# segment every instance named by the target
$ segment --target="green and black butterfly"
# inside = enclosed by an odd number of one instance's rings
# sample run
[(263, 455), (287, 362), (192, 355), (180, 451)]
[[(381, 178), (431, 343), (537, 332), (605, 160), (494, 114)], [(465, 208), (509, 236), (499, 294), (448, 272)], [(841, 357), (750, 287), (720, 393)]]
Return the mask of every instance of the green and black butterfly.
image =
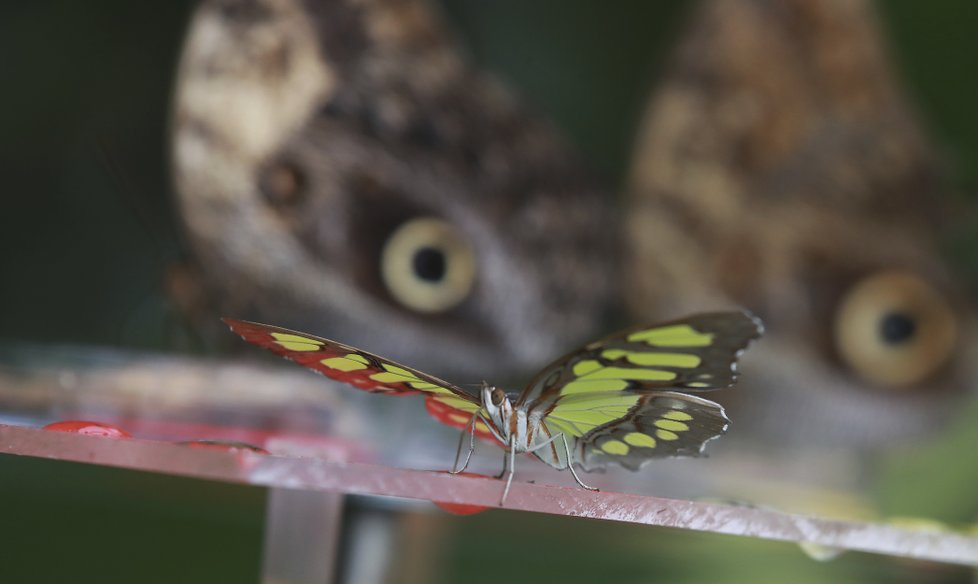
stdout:
[(478, 397), (448, 382), (347, 345), (274, 326), (229, 319), (223, 319), (242, 338), (325, 375), (367, 391), (395, 394), (425, 393), (428, 412), (440, 422), (470, 431), (469, 452), (459, 472), (467, 466), (477, 435), (500, 442), (509, 454), (509, 473), (501, 502), (505, 501), (512, 479), (516, 453), (530, 453), (557, 469), (569, 469), (581, 486), (587, 488), (573, 468), (575, 462), (588, 472), (615, 462), (635, 471), (652, 458), (701, 455), (706, 443), (726, 432), (729, 421), (720, 405), (689, 393), (731, 387), (737, 380), (736, 362), (741, 352), (764, 331), (761, 321), (747, 312), (721, 312), (696, 315), (665, 323), (627, 329), (578, 349), (546, 366), (518, 395), (509, 395), (501, 389), (484, 384)]

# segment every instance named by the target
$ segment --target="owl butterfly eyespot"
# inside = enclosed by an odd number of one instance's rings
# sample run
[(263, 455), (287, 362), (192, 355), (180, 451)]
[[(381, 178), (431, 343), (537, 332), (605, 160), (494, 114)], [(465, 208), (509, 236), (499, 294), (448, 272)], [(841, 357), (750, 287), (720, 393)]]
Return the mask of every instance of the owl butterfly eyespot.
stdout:
[(524, 108), (506, 89), (464, 61), (445, 25), (422, 0), (374, 0), (313, 3), (300, 0), (204, 0), (194, 14), (182, 56), (176, 89), (172, 159), (177, 189), (201, 289), (209, 311), (187, 310), (205, 317), (231, 313), (342, 338), (444, 375), (481, 378), (533, 368), (563, 347), (588, 338), (608, 306), (614, 287), (615, 240), (610, 199), (582, 170), (583, 166), (548, 122)]
[(476, 257), (468, 240), (448, 223), (435, 218), (425, 217), (410, 220), (396, 229), (384, 244), (381, 256), (381, 273), (386, 288), (395, 299), (409, 308), (424, 313), (440, 312), (453, 308), (468, 297), (473, 287), (476, 274)]
[(868, 276), (853, 286), (840, 303), (835, 321), (836, 345), (842, 359), (854, 370), (870, 382), (892, 389), (905, 389), (932, 376), (949, 360), (957, 343), (957, 325), (953, 311), (941, 294), (920, 278), (908, 273), (891, 271)]

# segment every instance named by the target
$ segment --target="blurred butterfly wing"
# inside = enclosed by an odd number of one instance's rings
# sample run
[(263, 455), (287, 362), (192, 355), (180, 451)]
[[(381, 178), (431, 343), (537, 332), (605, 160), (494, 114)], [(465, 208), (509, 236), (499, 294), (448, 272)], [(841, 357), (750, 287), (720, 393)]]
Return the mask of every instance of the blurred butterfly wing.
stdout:
[(524, 405), (531, 411), (547, 410), (560, 398), (578, 394), (676, 389), (682, 391), (702, 391), (730, 387), (737, 381), (736, 362), (741, 352), (764, 331), (758, 318), (746, 312), (716, 312), (696, 315), (667, 323), (631, 328), (590, 344), (561, 358), (542, 370), (523, 391), (517, 401), (517, 406)]
[(438, 420), (452, 426), (459, 426), (458, 416), (464, 416), (463, 427), (473, 414), (481, 410), (481, 404), (477, 399), (456, 386), (432, 376), (353, 347), (304, 333), (269, 325), (224, 318), (224, 322), (243, 339), (324, 375), (366, 391), (396, 395), (425, 394), (429, 403), (439, 404), (436, 414), (428, 404), (428, 412)]

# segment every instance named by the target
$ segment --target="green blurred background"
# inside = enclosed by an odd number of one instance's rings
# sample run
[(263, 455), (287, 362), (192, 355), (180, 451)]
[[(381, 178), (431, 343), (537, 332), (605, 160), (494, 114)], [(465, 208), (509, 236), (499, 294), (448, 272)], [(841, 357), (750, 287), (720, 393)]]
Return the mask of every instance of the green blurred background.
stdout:
[[(167, 169), (167, 115), (174, 70), (192, 2), (140, 3), (112, 0), (81, 3), (64, 0), (8, 3), (0, 7), (0, 49), (4, 107), (0, 108), (0, 161), (9, 203), (0, 217), (0, 338), (101, 344), (137, 348), (194, 350), (180, 333), (160, 291), (163, 267), (181, 253)], [(0, 456), (0, 582), (109, 581), (176, 582), (257, 581), (265, 494), (263, 490)], [(682, 2), (493, 1), (443, 0), (442, 4), (474, 59), (498, 73), (541, 111), (551, 115), (608, 184), (619, 185), (627, 164), (636, 120), (692, 3)], [(446, 582), (486, 582), (512, 578), (575, 581), (754, 581), (792, 576), (796, 581), (971, 581), (971, 573), (850, 554), (826, 565), (815, 564), (789, 545), (496, 512), (453, 522), (455, 536), (441, 553)], [(962, 0), (926, 4), (909, 0), (879, 2), (898, 66), (922, 117), (949, 162), (952, 177), (964, 198), (978, 191), (978, 116), (971, 114), (978, 100), (978, 55), (973, 42), (978, 3)], [(895, 460), (880, 497), (888, 511), (964, 522), (958, 502), (974, 498), (975, 466), (954, 464), (978, 439), (975, 428), (960, 428), (944, 442)], [(952, 495), (932, 496), (934, 473), (945, 473)], [(978, 244), (965, 243), (962, 258), (978, 258)], [(484, 565), (487, 556), (507, 560)]]

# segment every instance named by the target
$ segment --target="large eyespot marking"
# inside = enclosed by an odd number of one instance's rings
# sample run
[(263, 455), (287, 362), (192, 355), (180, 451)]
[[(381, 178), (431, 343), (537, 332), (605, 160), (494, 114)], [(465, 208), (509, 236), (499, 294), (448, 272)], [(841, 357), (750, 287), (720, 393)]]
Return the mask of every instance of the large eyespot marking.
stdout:
[(895, 388), (906, 387), (925, 380), (947, 362), (953, 352), (957, 338), (957, 328), (954, 313), (943, 296), (919, 277), (906, 272), (890, 271), (872, 275), (858, 282), (844, 297), (837, 310), (834, 331), (837, 351), (844, 362), (863, 378), (880, 385)]
[(418, 312), (429, 313), (441, 312), (454, 307), (467, 298), (472, 289), (475, 277), (475, 256), (469, 242), (454, 228), (443, 220), (423, 216), (404, 223), (393, 232), (384, 245), (381, 256), (381, 274), (383, 282), (393, 298), (408, 308)]

